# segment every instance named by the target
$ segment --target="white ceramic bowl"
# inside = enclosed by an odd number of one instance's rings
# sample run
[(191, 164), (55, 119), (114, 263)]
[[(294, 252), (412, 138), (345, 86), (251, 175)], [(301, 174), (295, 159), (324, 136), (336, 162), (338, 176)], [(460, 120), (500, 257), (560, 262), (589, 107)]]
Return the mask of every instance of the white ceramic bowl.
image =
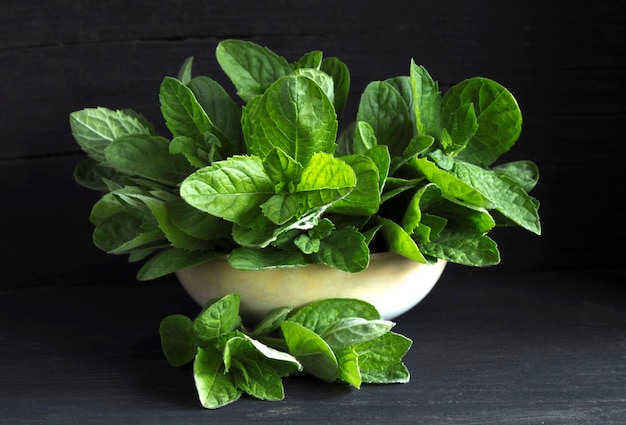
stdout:
[(371, 255), (370, 264), (366, 270), (355, 273), (344, 272), (324, 265), (310, 265), (302, 267), (276, 269), (257, 271), (243, 271), (232, 268), (225, 257), (177, 271), (176, 275), (187, 292), (198, 304), (203, 305), (212, 299), (219, 298), (231, 293), (238, 293), (241, 297), (241, 306), (240, 311), (244, 321), (254, 323), (274, 308), (287, 306), (298, 307), (316, 300), (331, 298), (357, 298), (373, 304), (385, 319), (390, 320), (406, 312), (422, 300), (434, 286), (444, 269), (446, 262), (440, 261), (432, 266), (415, 262), (394, 253), (378, 253)]

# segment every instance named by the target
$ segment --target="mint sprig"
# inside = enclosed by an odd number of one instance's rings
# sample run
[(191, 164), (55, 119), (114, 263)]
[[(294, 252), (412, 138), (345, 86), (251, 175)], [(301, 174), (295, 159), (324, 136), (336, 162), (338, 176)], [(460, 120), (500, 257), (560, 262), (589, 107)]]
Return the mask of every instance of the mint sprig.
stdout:
[(253, 329), (248, 329), (243, 325), (239, 314), (240, 298), (238, 294), (231, 294), (208, 304), (194, 319), (180, 314), (169, 315), (162, 320), (159, 331), (164, 354), (170, 364), (176, 368), (193, 362), (194, 381), (201, 404), (208, 409), (215, 409), (236, 401), (244, 394), (263, 400), (284, 400), (283, 378), (300, 373), (304, 373), (328, 382), (343, 383), (358, 389), (364, 383), (407, 383), (410, 375), (402, 360), (412, 343), (410, 339), (391, 331), (395, 323), (384, 320), (372, 305), (358, 299), (330, 299), (314, 302), (296, 310), (286, 307), (272, 311)]

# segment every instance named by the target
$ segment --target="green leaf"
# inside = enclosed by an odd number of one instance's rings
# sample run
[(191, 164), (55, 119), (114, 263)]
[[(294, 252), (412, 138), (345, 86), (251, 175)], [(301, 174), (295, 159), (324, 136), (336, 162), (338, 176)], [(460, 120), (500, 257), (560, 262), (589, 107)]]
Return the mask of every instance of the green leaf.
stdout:
[(186, 250), (174, 248), (167, 248), (152, 257), (142, 266), (137, 275), (137, 279), (141, 281), (152, 280), (175, 272), (178, 270), (189, 267), (209, 261), (224, 255), (224, 252), (214, 251), (197, 251), (191, 252)]
[(287, 191), (291, 193), (299, 182), (303, 169), (302, 165), (279, 148), (272, 149), (264, 159), (263, 163), (267, 174), (275, 184), (276, 192)]
[(390, 172), (391, 159), (389, 151), (387, 146), (382, 145), (373, 147), (365, 152), (364, 151), (364, 155), (370, 158), (375, 164), (378, 170), (379, 182), (379, 194), (383, 193), (383, 188), (385, 187), (388, 176)]
[(382, 226), (380, 230), (384, 237), (389, 251), (399, 254), (414, 261), (422, 263), (428, 263), (428, 260), (424, 256), (417, 244), (405, 230), (399, 225), (393, 221), (385, 218), (378, 218)]
[(352, 227), (345, 227), (332, 232), (329, 236), (322, 239), (320, 243), (319, 249), (315, 257), (317, 261), (346, 272), (358, 272), (366, 269), (369, 264), (370, 254), (366, 241), (365, 236), (356, 229)]
[(334, 323), (342, 319), (356, 317), (368, 320), (380, 320), (381, 316), (374, 306), (364, 301), (356, 299), (333, 298), (317, 301), (308, 304), (295, 311), (289, 320), (300, 324), (318, 334), (322, 334)]
[(333, 80), (329, 75), (322, 71), (317, 69), (307, 68), (301, 68), (293, 71), (290, 75), (307, 77), (316, 83), (322, 90), (326, 96), (334, 106), (334, 84)]
[(275, 148), (279, 148), (292, 158), (305, 166), (315, 153), (334, 153), (337, 130), (337, 121), (333, 105), (323, 91), (314, 81), (307, 77), (291, 75), (280, 79), (275, 83), (259, 98), (247, 105), (243, 112), (242, 122), (245, 142), (248, 152), (264, 158)]
[(242, 148), (241, 111), (239, 107), (223, 88), (221, 85), (212, 79), (204, 76), (200, 76), (192, 79), (187, 85), (207, 115), (212, 125), (208, 130), (216, 134), (223, 145), (220, 150), (221, 156), (224, 157), (240, 153)]
[(307, 68), (320, 69), (321, 64), (323, 59), (323, 52), (318, 50), (310, 52), (305, 54), (297, 61), (293, 65), (294, 69)]
[(369, 123), (373, 129), (379, 145), (387, 145), (392, 156), (399, 156), (405, 148), (413, 136), (413, 125), (406, 104), (401, 95), (395, 87), (388, 83), (378, 81), (370, 83), (362, 94), (358, 109), (357, 120)]
[(204, 110), (197, 100), (191, 89), (175, 78), (169, 77), (165, 77), (161, 85), (159, 97), (161, 104), (161, 111), (167, 126), (174, 136), (186, 136), (198, 141), (203, 140), (205, 133), (210, 131), (213, 127), (212, 123)]
[(422, 244), (421, 248), (424, 253), (440, 259), (464, 265), (479, 267), (497, 265), (500, 261), (500, 256), (495, 242), (487, 236), (473, 231), (467, 231), (463, 232), (457, 231), (453, 232), (443, 229), (437, 237), (431, 238), (431, 242)]
[(137, 135), (118, 137), (105, 148), (105, 155), (108, 162), (116, 169), (128, 175), (144, 177), (168, 185), (176, 185), (192, 172), (193, 170), (183, 158), (169, 154), (169, 141), (159, 136)]
[(320, 69), (333, 78), (334, 96), (334, 106), (338, 119), (341, 119), (346, 105), (350, 87), (350, 76), (348, 68), (346, 64), (334, 57), (324, 58), (322, 62)]
[(292, 72), (292, 66), (282, 57), (277, 55), (270, 50), (251, 42), (238, 40), (224, 40), (219, 43), (216, 50), (216, 56), (218, 63), (237, 89), (238, 96), (247, 101), (258, 95), (263, 94), (268, 87), (280, 78)]
[(216, 136), (206, 132), (205, 136), (204, 143), (200, 144), (192, 138), (187, 136), (175, 136), (171, 141), (169, 147), (170, 154), (182, 154), (193, 167), (200, 168), (210, 165), (216, 159), (216, 148), (219, 147), (219, 141)]
[(410, 162), (420, 172), (431, 182), (436, 184), (442, 191), (445, 194), (451, 197), (456, 198), (472, 205), (485, 208), (490, 208), (493, 206), (492, 201), (467, 182), (452, 174), (440, 168), (433, 162), (425, 158), (416, 158)]
[(99, 248), (112, 254), (126, 254), (135, 249), (155, 245), (160, 245), (165, 241), (163, 233), (157, 228), (146, 230), (142, 229), (142, 220), (133, 215), (126, 212), (122, 212), (101, 220), (96, 226), (94, 230), (93, 237), (94, 244)]
[(299, 204), (297, 196), (293, 194), (278, 194), (273, 196), (260, 206), (261, 208), (265, 217), (266, 217), (275, 224), (280, 225), (284, 224), (295, 216), (299, 210)]
[(92, 158), (102, 163), (106, 163), (104, 151), (111, 141), (124, 136), (141, 134), (146, 135), (152, 134), (150, 129), (143, 123), (133, 115), (117, 110), (115, 111), (102, 107), (96, 108), (89, 108), (74, 112), (70, 114), (70, 125), (73, 137), (83, 150)]
[(469, 103), (461, 106), (455, 111), (450, 114), (443, 115), (444, 132), (442, 134), (442, 146), (446, 154), (454, 156), (464, 149), (467, 144), (477, 132), (479, 127), (473, 104)]
[(321, 336), (332, 349), (337, 352), (348, 348), (377, 338), (386, 333), (396, 325), (393, 322), (384, 320), (369, 320), (358, 317), (348, 317), (337, 321), (325, 329)]
[(480, 77), (465, 80), (449, 89), (445, 94), (442, 101), (443, 116), (454, 114), (462, 106), (469, 103), (473, 104), (478, 126), (478, 130), (465, 147), (457, 156), (458, 159), (483, 167), (489, 166), (502, 154), (510, 149), (517, 140), (521, 132), (522, 120), (522, 115), (516, 100), (508, 90), (494, 81)]
[(356, 184), (356, 178), (354, 170), (345, 162), (326, 153), (315, 153), (306, 167), (303, 169), (301, 177), (296, 189), (303, 210), (308, 210), (312, 208), (328, 205), (342, 198), (352, 191)]
[(194, 57), (190, 55), (183, 63), (177, 75), (177, 79), (186, 85), (190, 82), (192, 74), (192, 70)]
[(213, 163), (211, 166), (198, 170), (183, 181), (180, 188), (180, 196), (192, 206), (201, 210), (229, 221), (243, 225), (249, 225), (261, 216), (260, 205), (269, 199), (274, 193), (274, 184), (266, 174), (262, 163), (258, 158), (250, 156), (235, 156), (226, 160)]
[(302, 369), (300, 363), (291, 355), (271, 348), (255, 340), (240, 332), (236, 332), (225, 343), (223, 353), (224, 364), (227, 371), (233, 376), (236, 386), (252, 396), (264, 400), (281, 400), (285, 397), (281, 378)]
[(539, 204), (537, 200), (529, 195), (519, 186), (515, 183), (513, 183), (507, 178), (503, 178), (497, 172), (483, 169), (477, 166), (459, 161), (455, 161), (452, 173), (461, 180), (472, 186), (492, 202), (496, 210), (520, 226), (536, 234), (541, 234), (541, 228), (538, 213)]
[(143, 202), (149, 209), (156, 220), (160, 229), (174, 248), (178, 248), (190, 250), (196, 250), (206, 247), (206, 241), (191, 236), (175, 225), (170, 218), (166, 202), (151, 195), (128, 195)]
[(354, 131), (354, 138), (353, 147), (352, 151), (356, 154), (363, 154), (374, 147), (378, 145), (375, 133), (373, 127), (369, 123), (362, 121), (357, 121)]
[(304, 254), (298, 250), (287, 251), (270, 247), (261, 249), (253, 248), (247, 248), (243, 247), (234, 249), (229, 256), (229, 264), (235, 268), (241, 270), (250, 270), (248, 271), (271, 269), (282, 268), (297, 267), (309, 264), (309, 262)]
[(462, 232), (471, 232), (481, 234), (485, 234), (493, 228), (496, 224), (489, 212), (482, 208), (470, 205), (451, 198), (444, 197), (440, 189), (434, 185), (427, 185), (427, 189), (423, 195), (419, 197), (419, 208), (427, 213), (423, 219), (428, 220), (427, 226), (432, 227), (443, 228), (444, 227), (435, 223), (445, 221), (445, 224), (450, 230)]
[(412, 345), (412, 340), (394, 332), (388, 332), (376, 339), (371, 340), (355, 346), (352, 348), (358, 353), (358, 360), (363, 382), (370, 383), (405, 383), (409, 381), (410, 376), (408, 370), (401, 361), (403, 357)]
[(338, 200), (332, 204), (328, 211), (332, 213), (351, 215), (370, 216), (377, 212), (381, 202), (379, 183), (380, 179), (378, 166), (371, 158), (365, 155), (352, 155), (339, 158), (348, 164), (353, 170), (356, 176), (356, 185), (352, 191), (343, 198)]
[(167, 211), (171, 223), (192, 237), (206, 241), (216, 239), (225, 238), (229, 238), (231, 230), (232, 224), (218, 217), (209, 214), (193, 207), (180, 198), (176, 198), (166, 203)]
[(194, 378), (196, 387), (201, 404), (208, 409), (215, 409), (226, 405), (238, 400), (243, 392), (236, 387), (233, 381), (232, 375), (225, 373), (224, 365), (222, 359), (222, 354), (216, 347), (210, 346), (205, 348), (198, 348), (198, 352), (194, 364)]
[(240, 297), (238, 294), (234, 293), (226, 296), (211, 304), (207, 305), (197, 317), (193, 320), (193, 329), (199, 342), (204, 346), (213, 342), (218, 338), (238, 328), (241, 324), (241, 319), (239, 315)]
[(358, 362), (358, 355), (354, 349), (349, 348), (347, 349), (336, 352), (336, 355), (338, 363), (338, 380), (345, 382), (358, 389), (360, 388), (362, 381), (361, 375)]
[(400, 94), (405, 103), (411, 119), (413, 123), (415, 118), (413, 113), (414, 109), (413, 89), (410, 76), (398, 76), (384, 80), (385, 83), (389, 84), (395, 88)]
[(277, 308), (271, 311), (266, 315), (261, 320), (250, 334), (251, 337), (256, 338), (262, 337), (270, 334), (279, 328), (281, 323), (286, 320), (287, 316), (292, 312), (293, 308), (288, 306)]
[(402, 227), (410, 236), (421, 222), (422, 210), (420, 204), (423, 195), (429, 191), (438, 190), (435, 184), (427, 184), (421, 188), (415, 193), (404, 212), (401, 222)]
[(159, 331), (162, 349), (169, 363), (175, 367), (179, 367), (193, 361), (196, 355), (197, 350), (194, 337), (192, 321), (187, 316), (176, 314), (165, 317), (161, 322)]
[(437, 83), (432, 78), (423, 66), (419, 66), (411, 59), (410, 70), (410, 76), (413, 95), (413, 102), (417, 135), (422, 136), (431, 136), (437, 139), (440, 137), (442, 123), (441, 100), (441, 94)]
[(291, 321), (286, 321), (281, 324), (281, 328), (283, 336), (291, 354), (302, 364), (305, 372), (320, 379), (328, 382), (332, 382), (336, 380), (338, 376), (338, 362), (332, 350), (324, 340), (317, 334), (298, 323)]
[(74, 177), (76, 182), (82, 186), (92, 190), (103, 191), (107, 191), (108, 189), (105, 180), (117, 181), (121, 179), (122, 174), (110, 167), (102, 164), (92, 158), (88, 158), (77, 165), (74, 170)]
[(534, 188), (538, 181), (539, 177), (539, 171), (537, 165), (531, 161), (525, 160), (521, 160), (519, 161), (511, 162), (502, 164), (495, 167), (492, 170), (501, 177), (506, 178), (520, 186), (524, 191), (529, 192)]
[(305, 254), (311, 254), (319, 252), (320, 248), (320, 239), (311, 239), (308, 235), (304, 234), (300, 234), (297, 238), (294, 239), (294, 244)]

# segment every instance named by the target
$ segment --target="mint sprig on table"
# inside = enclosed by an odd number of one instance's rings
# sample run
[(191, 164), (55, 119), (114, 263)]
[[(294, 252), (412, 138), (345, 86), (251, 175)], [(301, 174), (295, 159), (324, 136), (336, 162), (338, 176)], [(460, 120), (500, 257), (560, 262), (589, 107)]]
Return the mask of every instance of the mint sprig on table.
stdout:
[(234, 268), (249, 270), (322, 264), (353, 273), (367, 268), (371, 252), (392, 251), (418, 262), (432, 264), (438, 259), (471, 266), (489, 266), (501, 261), (497, 243), (487, 235), (495, 226), (518, 226), (540, 235), (538, 201), (527, 193), (538, 183), (538, 168), (532, 161), (495, 162), (514, 145), (521, 133), (522, 115), (515, 98), (505, 87), (485, 77), (468, 78), (443, 93), (425, 68), (411, 60), (407, 75), (369, 83), (360, 97), (356, 117), (340, 126), (350, 87), (350, 75), (346, 63), (315, 50), (292, 62), (255, 43), (228, 39), (217, 44), (216, 60), (232, 82), (240, 99), (233, 99), (213, 78), (192, 75), (192, 58), (185, 62), (176, 77), (164, 77), (159, 92), (160, 108), (170, 135), (160, 135), (144, 117), (135, 111), (89, 108), (70, 114), (73, 137), (90, 157), (76, 168), (76, 180), (83, 185), (103, 193), (91, 212), (95, 245), (112, 254), (127, 254), (131, 262), (145, 261), (137, 277), (147, 281), (227, 254)]
[(253, 329), (248, 329), (243, 325), (239, 312), (239, 294), (230, 294), (207, 305), (194, 319), (178, 314), (168, 316), (161, 321), (160, 332), (163, 351), (170, 364), (178, 368), (193, 361), (193, 374), (200, 402), (206, 408), (215, 409), (238, 400), (244, 393), (261, 400), (280, 400), (284, 398), (283, 377), (304, 373), (328, 382), (342, 383), (358, 389), (365, 383), (405, 383), (409, 381), (409, 372), (401, 360), (412, 344), (410, 339), (391, 331), (395, 323), (381, 319), (378, 311), (371, 304), (355, 299), (327, 299), (311, 303), (296, 310), (286, 307), (272, 311)]

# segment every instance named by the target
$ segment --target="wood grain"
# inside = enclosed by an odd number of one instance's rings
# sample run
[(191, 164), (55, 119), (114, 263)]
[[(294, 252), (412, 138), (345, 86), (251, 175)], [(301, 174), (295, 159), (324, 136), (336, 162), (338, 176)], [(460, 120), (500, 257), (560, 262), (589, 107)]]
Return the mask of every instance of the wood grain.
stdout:
[[(544, 235), (538, 238), (521, 231), (502, 230), (503, 266), (517, 269), (579, 266), (599, 267), (622, 260), (626, 235), (621, 225), (624, 173), (622, 138), (626, 109), (623, 73), (626, 65), (626, 8), (620, 0), (604, 0), (581, 6), (532, 1), (512, 4), (498, 1), (431, 2), (391, 0), (381, 4), (375, 1), (322, 3), (277, 1), (260, 3), (251, 0), (177, 1), (140, 0), (131, 4), (117, 0), (72, 2), (65, 0), (32, 5), (29, 1), (5, 0), (0, 7), (0, 124), (2, 135), (0, 154), (0, 195), (5, 220), (17, 224), (21, 217), (38, 217), (39, 222), (13, 226), (5, 236), (5, 245), (15, 247), (9, 258), (35, 258), (37, 271), (45, 267), (37, 260), (52, 255), (47, 264), (56, 264), (60, 273), (71, 265), (67, 256), (91, 263), (99, 257), (91, 249), (84, 218), (92, 199), (70, 177), (72, 165), (82, 158), (70, 133), (67, 116), (74, 110), (100, 105), (112, 108), (132, 108), (147, 115), (165, 135), (156, 94), (164, 75), (173, 75), (186, 57), (195, 55), (197, 72), (213, 76), (233, 93), (231, 85), (218, 68), (214, 58), (214, 48), (221, 38), (238, 37), (264, 44), (293, 61), (306, 51), (320, 49), (345, 61), (351, 69), (353, 81), (347, 114), (354, 114), (360, 93), (369, 81), (407, 74), (410, 57), (427, 68), (444, 89), (465, 78), (480, 75), (498, 80), (514, 93), (524, 113), (523, 133), (517, 145), (503, 160), (532, 159), (541, 167), (541, 181), (533, 194), (541, 201)], [(50, 229), (55, 242), (33, 243), (41, 238), (41, 229)], [(76, 228), (76, 232), (66, 236), (58, 229)], [(56, 244), (58, 255), (50, 254), (50, 247)]]

